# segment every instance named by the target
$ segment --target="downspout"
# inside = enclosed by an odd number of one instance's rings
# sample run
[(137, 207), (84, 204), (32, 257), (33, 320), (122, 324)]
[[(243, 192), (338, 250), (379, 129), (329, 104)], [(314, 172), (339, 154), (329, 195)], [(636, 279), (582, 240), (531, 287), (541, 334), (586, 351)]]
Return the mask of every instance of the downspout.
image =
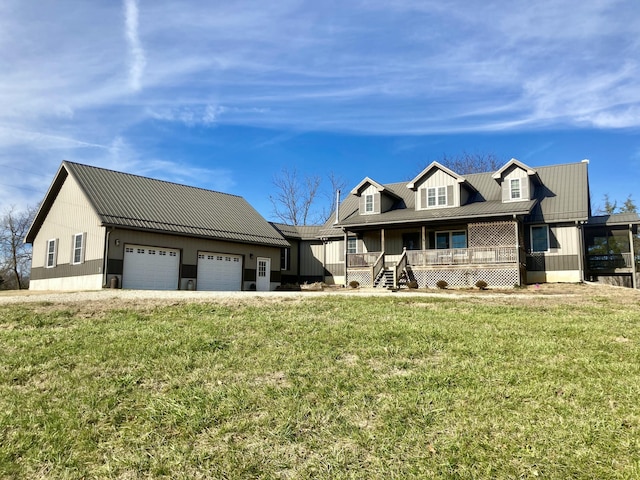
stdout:
[(629, 224), (629, 234), (630, 248), (632, 268), (632, 286), (635, 290), (638, 288), (636, 277), (636, 271), (635, 252), (633, 238), (633, 224)]
[(323, 273), (322, 275), (323, 279), (323, 283), (326, 283), (327, 277), (326, 272), (327, 274), (326, 263), (326, 259), (327, 251), (326, 253), (328, 239), (325, 237), (321, 238), (323, 245), (323, 265), (322, 263), (323, 269)]
[(585, 281), (585, 259), (584, 257), (586, 249), (584, 243), (584, 233), (583, 228), (584, 222), (576, 221), (578, 232), (578, 247), (579, 255), (578, 255), (580, 275), (580, 281), (583, 282)]
[(347, 256), (348, 255), (347, 250), (348, 235), (346, 229), (343, 229), (344, 235), (344, 243), (343, 247), (344, 255), (344, 284), (345, 288), (348, 285), (347, 268), (348, 263)]
[(107, 281), (107, 275), (108, 257), (109, 251), (110, 233), (115, 230), (115, 227), (111, 227), (109, 228), (105, 228), (105, 241), (103, 259), (103, 288), (108, 288)]

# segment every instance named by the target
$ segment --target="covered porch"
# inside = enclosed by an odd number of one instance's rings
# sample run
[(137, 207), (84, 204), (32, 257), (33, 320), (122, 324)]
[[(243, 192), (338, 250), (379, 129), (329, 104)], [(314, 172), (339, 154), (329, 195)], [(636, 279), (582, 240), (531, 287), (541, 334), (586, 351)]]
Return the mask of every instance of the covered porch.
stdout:
[[(358, 243), (351, 241), (345, 257), (347, 283), (354, 280), (364, 287), (398, 287), (410, 281), (416, 281), (419, 287), (433, 287), (442, 279), (452, 286), (473, 286), (480, 279), (495, 287), (511, 287), (515, 284), (521, 284), (521, 270), (524, 253), (522, 248), (520, 224), (516, 220), (510, 221), (447, 225), (438, 225), (362, 232), (358, 237)], [(355, 251), (358, 247), (367, 251), (361, 252)]]

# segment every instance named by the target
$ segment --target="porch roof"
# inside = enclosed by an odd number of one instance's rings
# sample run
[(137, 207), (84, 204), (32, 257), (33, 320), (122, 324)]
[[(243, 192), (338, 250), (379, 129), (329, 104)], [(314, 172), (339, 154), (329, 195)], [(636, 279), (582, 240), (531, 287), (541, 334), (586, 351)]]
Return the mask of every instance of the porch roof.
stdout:
[(398, 224), (433, 222), (443, 220), (462, 220), (469, 221), (481, 217), (493, 217), (517, 215), (528, 215), (538, 200), (531, 200), (514, 203), (503, 203), (499, 201), (478, 202), (465, 205), (459, 207), (421, 210), (409, 209), (396, 209), (376, 215), (358, 215), (357, 210), (341, 221), (340, 225), (346, 227)]
[(627, 226), (630, 224), (640, 224), (640, 218), (637, 213), (620, 213), (618, 214), (602, 215), (590, 217), (586, 225), (587, 227), (596, 226)]

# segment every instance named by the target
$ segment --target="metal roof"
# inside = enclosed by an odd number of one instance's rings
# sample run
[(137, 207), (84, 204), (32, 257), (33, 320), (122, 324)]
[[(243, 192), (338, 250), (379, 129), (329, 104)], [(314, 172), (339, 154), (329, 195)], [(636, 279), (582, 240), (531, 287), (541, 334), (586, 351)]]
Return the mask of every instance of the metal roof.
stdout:
[(323, 226), (317, 225), (298, 226), (272, 222), (270, 223), (286, 238), (301, 240), (318, 240), (320, 231)]
[(637, 213), (617, 213), (619, 214), (602, 215), (590, 217), (586, 225), (587, 227), (594, 226), (615, 226), (620, 225), (624, 226), (636, 224), (640, 224), (640, 218)]
[(406, 182), (386, 184), (383, 186), (400, 198), (389, 211), (378, 214), (360, 215), (358, 205), (358, 198), (353, 195), (347, 196), (340, 206), (339, 215), (340, 221), (335, 225), (333, 217), (325, 224), (320, 232), (321, 236), (343, 236), (342, 227), (352, 228), (379, 225), (407, 224), (451, 220), (470, 220), (475, 218), (520, 215), (529, 223), (542, 222), (586, 221), (590, 215), (587, 163), (581, 162), (570, 164), (538, 167), (535, 171), (541, 184), (536, 186), (534, 199), (528, 201), (512, 202), (502, 202), (501, 186), (493, 176), (493, 172), (465, 175), (464, 178), (474, 192), (466, 204), (459, 207), (451, 207), (423, 210), (415, 210), (415, 192), (408, 187)]
[(67, 173), (76, 180), (104, 225), (137, 229), (273, 246), (289, 246), (287, 242), (243, 197), (105, 169), (64, 161), (43, 203), (44, 211), (38, 213), (26, 240), (32, 241), (65, 178)]

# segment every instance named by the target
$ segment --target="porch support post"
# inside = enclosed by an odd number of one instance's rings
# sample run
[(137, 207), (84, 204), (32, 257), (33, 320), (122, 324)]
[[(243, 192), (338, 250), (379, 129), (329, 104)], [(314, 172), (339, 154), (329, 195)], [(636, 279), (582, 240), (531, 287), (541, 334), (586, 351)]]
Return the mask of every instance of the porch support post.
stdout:
[(426, 244), (426, 226), (423, 225), (421, 228), (421, 250), (425, 250), (427, 249)]
[(631, 261), (632, 267), (631, 272), (632, 270), (632, 287), (636, 290), (638, 287), (636, 279), (636, 274), (635, 253), (633, 240), (633, 224), (629, 224), (629, 237), (630, 245)]
[(348, 268), (347, 270), (348, 262), (348, 258), (347, 260), (348, 252), (347, 254), (348, 248), (348, 234), (345, 228), (344, 233), (344, 243), (343, 247), (344, 255), (344, 286), (346, 287), (348, 284)]
[(381, 228), (381, 251), (384, 252), (385, 252), (385, 232), (384, 228)]

